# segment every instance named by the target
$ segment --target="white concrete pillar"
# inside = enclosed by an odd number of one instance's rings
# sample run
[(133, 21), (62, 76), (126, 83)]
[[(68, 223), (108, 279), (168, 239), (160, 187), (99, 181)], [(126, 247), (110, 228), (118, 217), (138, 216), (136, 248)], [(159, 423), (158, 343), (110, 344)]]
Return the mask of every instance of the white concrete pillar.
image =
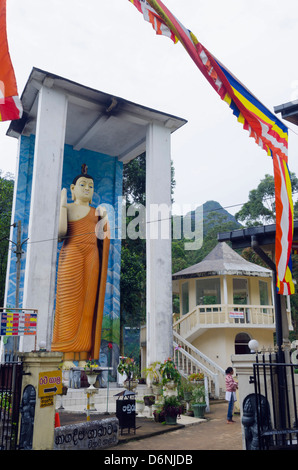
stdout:
[(227, 277), (225, 274), (222, 279), (223, 281), (223, 295), (222, 304), (224, 304), (225, 318), (225, 323), (229, 323), (228, 310), (228, 294), (227, 281)]
[[(41, 341), (45, 341), (47, 349), (50, 350), (53, 318), (56, 269), (57, 255), (57, 241), (63, 159), (67, 106), (67, 96), (53, 89), (44, 86), (39, 90), (38, 106), (32, 187), (27, 249), (23, 301), (23, 308), (33, 308), (38, 309), (37, 336), (36, 335), (37, 348)], [(33, 350), (35, 337), (21, 337), (20, 350), (25, 352)]]
[(234, 370), (234, 376), (236, 372), (238, 384), (237, 397), (237, 401), (235, 404), (235, 411), (237, 410), (240, 414), (241, 428), (243, 449), (246, 450), (245, 428), (242, 424), (243, 410), (243, 402), (245, 398), (249, 395), (254, 393), (254, 384), (251, 382), (250, 377), (253, 377), (253, 363), (255, 363), (256, 357), (254, 354), (240, 354), (236, 355), (231, 355), (231, 363)]
[(146, 239), (147, 271), (147, 348), (147, 366), (156, 361), (163, 361), (173, 354), (172, 307), (172, 272), (171, 249), (171, 164), (170, 141), (170, 130), (155, 123), (151, 123), (148, 127), (146, 139)]

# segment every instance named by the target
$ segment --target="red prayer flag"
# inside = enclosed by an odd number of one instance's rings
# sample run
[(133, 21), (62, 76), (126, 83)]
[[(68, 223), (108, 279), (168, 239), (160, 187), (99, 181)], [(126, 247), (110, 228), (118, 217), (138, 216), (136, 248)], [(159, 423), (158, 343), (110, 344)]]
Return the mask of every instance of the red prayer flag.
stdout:
[(22, 105), (18, 95), (16, 80), (9, 52), (7, 37), (6, 18), (6, 0), (0, 0), (0, 121), (14, 120), (22, 117)]
[(293, 207), (290, 174), (288, 167), (288, 128), (272, 113), (235, 77), (201, 44), (190, 30), (184, 27), (174, 15), (166, 7), (161, 0), (129, 0), (143, 15), (145, 20), (150, 22), (157, 34), (170, 37), (174, 43), (179, 41), (184, 47), (198, 68), (223, 101), (228, 104), (238, 121), (254, 140), (260, 146), (272, 157), (274, 171), (276, 210), (276, 239), (275, 248), (277, 275), (277, 289), (280, 294), (293, 294), (295, 290), (292, 275), (291, 251), (293, 234)]

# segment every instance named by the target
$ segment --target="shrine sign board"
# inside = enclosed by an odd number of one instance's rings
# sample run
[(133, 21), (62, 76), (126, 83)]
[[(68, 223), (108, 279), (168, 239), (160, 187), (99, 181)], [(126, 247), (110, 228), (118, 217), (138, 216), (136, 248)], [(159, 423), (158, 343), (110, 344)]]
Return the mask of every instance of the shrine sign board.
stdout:
[(51, 371), (43, 372), (39, 373), (38, 394), (40, 398), (44, 397), (48, 397), (54, 395), (62, 394), (62, 370)]
[(232, 318), (238, 318), (243, 319), (244, 317), (244, 312), (238, 311), (231, 311), (233, 312), (229, 312), (229, 317)]

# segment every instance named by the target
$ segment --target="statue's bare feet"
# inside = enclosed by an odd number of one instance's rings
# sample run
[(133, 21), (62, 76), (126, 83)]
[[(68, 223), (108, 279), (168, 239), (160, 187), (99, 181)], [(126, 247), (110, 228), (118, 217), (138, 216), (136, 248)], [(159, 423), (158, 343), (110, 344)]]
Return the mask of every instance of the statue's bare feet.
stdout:
[(70, 370), (70, 369), (75, 367), (75, 364), (71, 361), (64, 361), (62, 367), (63, 370)]

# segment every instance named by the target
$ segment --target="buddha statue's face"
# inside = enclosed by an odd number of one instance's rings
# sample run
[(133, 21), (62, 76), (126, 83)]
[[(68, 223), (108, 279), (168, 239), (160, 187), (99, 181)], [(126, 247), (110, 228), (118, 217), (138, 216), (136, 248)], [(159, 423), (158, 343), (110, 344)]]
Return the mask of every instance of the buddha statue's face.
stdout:
[(94, 190), (94, 183), (92, 179), (82, 176), (76, 181), (75, 186), (73, 183), (71, 186), (71, 191), (73, 198), (74, 201), (78, 203), (87, 203), (91, 202)]

